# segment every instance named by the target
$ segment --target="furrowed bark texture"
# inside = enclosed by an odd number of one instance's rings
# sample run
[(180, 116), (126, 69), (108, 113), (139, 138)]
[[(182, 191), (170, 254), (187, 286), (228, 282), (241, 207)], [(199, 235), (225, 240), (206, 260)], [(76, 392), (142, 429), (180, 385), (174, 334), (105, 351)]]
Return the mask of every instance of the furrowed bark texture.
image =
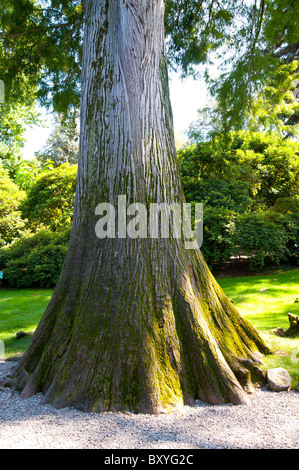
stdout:
[(31, 344), (10, 379), (10, 385), (22, 391), (22, 398), (42, 391), (46, 403), (59, 407), (70, 405), (86, 411), (127, 410), (155, 413), (170, 409), (180, 404), (192, 404), (196, 398), (213, 404), (228, 403), (246, 403), (255, 361), (269, 350), (252, 326), (240, 316), (212, 276), (199, 250), (185, 250), (183, 240), (174, 238), (96, 238), (95, 227), (99, 218), (95, 215), (96, 205), (108, 201), (117, 208), (118, 195), (126, 195), (128, 203), (180, 203), (184, 201), (177, 165), (168, 84), (163, 25), (164, 5), (162, 0), (87, 0), (83, 60), (81, 119), (81, 136), (78, 177), (73, 226), (69, 249), (60, 278), (48, 307), (33, 337)]

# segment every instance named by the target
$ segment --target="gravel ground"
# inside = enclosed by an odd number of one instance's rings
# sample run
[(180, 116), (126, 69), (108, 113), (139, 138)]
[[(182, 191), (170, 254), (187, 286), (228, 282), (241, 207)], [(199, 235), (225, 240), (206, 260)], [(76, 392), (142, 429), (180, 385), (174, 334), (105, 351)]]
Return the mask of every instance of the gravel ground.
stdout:
[[(299, 395), (296, 391), (279, 393), (261, 390), (252, 395), (252, 404), (248, 406), (211, 406), (198, 401), (195, 407), (187, 406), (171, 414), (165, 414), (156, 416), (126, 413), (84, 413), (71, 408), (57, 410), (48, 405), (40, 405), (41, 394), (22, 401), (17, 393), (12, 394), (5, 391), (0, 391), (0, 449), (151, 449), (279, 449), (299, 449)], [(0, 377), (7, 374), (13, 363), (0, 363)]]

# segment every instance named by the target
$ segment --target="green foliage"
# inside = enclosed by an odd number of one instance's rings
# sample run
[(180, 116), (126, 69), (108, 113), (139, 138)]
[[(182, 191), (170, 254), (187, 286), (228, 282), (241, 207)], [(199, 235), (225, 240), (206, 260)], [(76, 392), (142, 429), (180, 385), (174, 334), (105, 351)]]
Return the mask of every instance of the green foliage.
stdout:
[(299, 195), (297, 194), (292, 197), (285, 197), (277, 198), (274, 206), (274, 210), (276, 210), (279, 212), (284, 213), (295, 214), (299, 214)]
[(242, 11), (240, 9), (241, 2), (235, 2), (236, 6), (232, 21), (233, 27), (227, 30), (227, 36), (218, 55), (213, 56), (220, 73), (216, 78), (209, 77), (209, 66), (206, 74), (210, 87), (211, 94), (214, 99), (214, 106), (210, 109), (209, 116), (210, 127), (213, 132), (227, 132), (233, 129), (238, 130), (250, 126), (254, 131), (267, 129), (271, 131), (275, 130), (290, 135), (299, 131), (292, 126), (299, 123), (298, 104), (292, 95), (298, 76), (299, 24), (299, 2), (287, 2), (283, 0), (261, 0), (253, 2), (247, 2)]
[(237, 213), (224, 207), (214, 207), (204, 206), (204, 218), (203, 222), (204, 224), (203, 245), (201, 249), (206, 261), (211, 265), (225, 265), (235, 253), (234, 235), (235, 233), (235, 221), (237, 217)]
[(33, 252), (18, 259), (11, 260), (6, 266), (5, 271), (5, 276), (10, 286), (18, 288), (35, 286), (46, 287), (52, 287), (57, 283), (66, 254), (67, 250), (67, 246), (55, 245), (50, 245), (34, 250)]
[(250, 269), (259, 269), (270, 263), (280, 264), (280, 262), (288, 260), (290, 256), (294, 256), (298, 255), (297, 250), (296, 239), (296, 223), (290, 215), (282, 214), (272, 211), (268, 211), (237, 213), (223, 207), (213, 207), (205, 206), (204, 213), (204, 242), (201, 250), (207, 262), (213, 266), (225, 266), (233, 256), (244, 256), (248, 257), (249, 265)]
[(296, 96), (299, 83), (298, 62), (296, 59), (289, 64), (280, 64), (264, 82), (256, 90), (252, 97), (248, 98), (248, 93), (246, 89), (242, 97), (242, 91), (238, 86), (240, 72), (236, 70), (235, 89), (230, 81), (234, 78), (233, 74), (227, 78), (227, 83), (223, 83), (221, 88), (221, 79), (215, 82), (212, 89), (217, 101), (212, 101), (210, 105), (198, 111), (198, 119), (189, 125), (188, 136), (192, 143), (210, 140), (213, 136), (226, 133), (231, 129), (246, 129), (255, 132), (263, 131), (271, 134), (275, 132), (287, 137), (298, 136), (299, 130), (299, 100)]
[(45, 163), (43, 166), (38, 162), (34, 160), (26, 160), (22, 159), (17, 165), (14, 177), (14, 181), (17, 186), (22, 190), (28, 192), (31, 186), (35, 183), (36, 179), (40, 177), (44, 174), (52, 170), (53, 170), (53, 164), (50, 162)]
[(47, 172), (36, 179), (34, 183), (30, 186), (27, 197), (21, 205), (22, 217), (27, 220), (30, 227), (35, 230), (40, 224), (55, 230), (70, 223), (72, 219), (76, 183), (77, 165), (64, 164), (56, 168)]
[(204, 239), (202, 251), (208, 263), (212, 265), (223, 265), (233, 256), (248, 255), (251, 268), (261, 268), (268, 262), (278, 263), (283, 260), (298, 256), (299, 236), (299, 210), (298, 201), (299, 167), (299, 143), (289, 139), (284, 139), (276, 133), (269, 134), (242, 131), (231, 133), (228, 141), (218, 137), (208, 142), (201, 142), (177, 153), (182, 182), (187, 202), (204, 202)]
[(291, 220), (290, 216), (284, 215), (274, 211), (265, 211), (261, 212), (250, 212), (243, 214), (238, 214), (235, 224), (235, 231), (233, 241), (237, 249), (249, 257), (249, 264), (251, 268), (256, 266), (260, 268), (264, 267), (266, 259), (278, 264), (285, 259), (291, 254), (288, 246), (291, 241), (295, 239), (295, 227)]
[(4, 168), (8, 169), (11, 177), (14, 178), (19, 165), (22, 160), (21, 154), (21, 150), (24, 145), (25, 141), (24, 135), (27, 128), (38, 122), (38, 114), (36, 111), (34, 104), (23, 103), (18, 100), (13, 103), (6, 102), (0, 104), (0, 163)]
[(55, 110), (59, 112), (67, 109), (79, 107), (80, 93), (80, 68), (81, 56), (83, 8), (80, 1), (68, 2), (64, 1), (6, 0), (1, 18), (0, 52), (1, 56), (0, 76), (7, 85), (7, 94), (20, 96), (20, 91), (23, 91), (24, 75), (32, 85), (38, 87), (34, 97), (39, 97), (42, 104), (48, 106), (52, 103)]
[(293, 197), (298, 194), (299, 184), (299, 143), (291, 139), (285, 139), (275, 133), (267, 134), (261, 133), (253, 133), (246, 131), (233, 134), (233, 139), (231, 145), (248, 163), (252, 170), (255, 183), (255, 187), (252, 187), (252, 196), (254, 196), (255, 203), (269, 208), (273, 206), (278, 198)]
[[(65, 164), (55, 169), (49, 163), (39, 170), (37, 163), (23, 161), (18, 167), (15, 179), (19, 186), (27, 190), (27, 196), (25, 191), (20, 191), (15, 183), (10, 180), (7, 170), (0, 168), (0, 234), (0, 269), (5, 271), (4, 277), (9, 286), (18, 288), (34, 286), (45, 287), (54, 286), (57, 282), (68, 247), (70, 228), (65, 231), (61, 232), (63, 228), (69, 226), (72, 218), (76, 179), (77, 167)], [(28, 231), (28, 227), (38, 232), (34, 234)], [(50, 229), (40, 229), (44, 226)]]
[(0, 247), (9, 243), (10, 243), (19, 236), (24, 230), (25, 223), (22, 219), (19, 207), (25, 197), (25, 193), (19, 189), (9, 177), (8, 171), (4, 169), (0, 165)]
[(254, 131), (263, 130), (269, 132), (275, 131), (283, 135), (292, 136), (298, 135), (299, 129), (298, 120), (299, 112), (299, 101), (295, 96), (294, 92), (297, 87), (299, 77), (298, 68), (299, 64), (296, 59), (289, 64), (281, 64), (265, 84), (254, 100), (253, 99), (251, 105), (245, 113), (246, 124), (248, 128)]
[(245, 12), (243, 4), (232, 0), (225, 0), (220, 3), (210, 0), (204, 2), (201, 0), (167, 0), (165, 11), (165, 28), (168, 40), (168, 54), (171, 65), (182, 70), (183, 74), (194, 73), (193, 65), (198, 64), (206, 63), (210, 53), (218, 49), (226, 43), (231, 33), (230, 29), (233, 23), (235, 16)]
[(70, 233), (70, 227), (62, 232), (58, 232), (54, 233), (47, 230), (42, 230), (33, 235), (22, 237), (7, 247), (0, 249), (0, 266), (4, 273), (5, 279), (9, 286), (18, 288), (35, 286), (44, 287), (54, 287), (57, 281), (67, 252)]
[[(165, 0), (165, 27), (169, 62), (173, 67), (181, 70), (183, 75), (194, 73), (194, 65), (210, 65), (212, 61), (221, 57), (222, 74), (215, 84), (211, 79), (211, 89), (219, 104), (221, 111), (223, 127), (239, 126), (244, 120), (244, 114), (259, 90), (264, 89), (269, 80), (276, 80), (281, 65), (288, 63), (295, 58), (299, 36), (298, 3), (284, 0), (263, 0), (246, 2), (239, 0), (225, 0), (218, 2), (211, 0)], [(0, 75), (8, 84), (8, 93), (14, 95), (25, 95), (24, 78), (38, 89), (37, 95), (42, 103), (48, 106), (52, 104), (56, 112), (79, 108), (84, 10), (81, 0), (69, 2), (62, 0), (6, 0), (0, 22), (0, 54), (1, 58)]]
[(199, 202), (203, 201), (211, 207), (217, 207), (222, 206), (234, 211), (246, 210), (251, 204), (250, 192), (254, 184), (254, 179), (253, 172), (243, 155), (231, 148), (225, 149), (220, 141), (201, 143), (178, 152), (178, 158), (185, 196), (188, 202), (195, 201)]
[[(40, 74), (38, 66), (33, 66), (33, 63), (27, 68), (25, 73), (22, 66), (28, 59), (32, 44), (27, 44), (27, 35), (23, 34), (29, 24), (34, 2), (27, 0), (14, 0), (5, 2), (1, 10), (0, 29), (0, 78), (4, 83), (5, 90), (4, 103), (0, 103), (0, 164), (5, 168), (9, 170), (9, 174), (13, 178), (21, 159), (21, 150), (25, 142), (25, 132), (28, 127), (40, 122), (38, 113), (36, 107), (36, 101)], [(9, 39), (5, 32), (11, 29), (14, 31)]]

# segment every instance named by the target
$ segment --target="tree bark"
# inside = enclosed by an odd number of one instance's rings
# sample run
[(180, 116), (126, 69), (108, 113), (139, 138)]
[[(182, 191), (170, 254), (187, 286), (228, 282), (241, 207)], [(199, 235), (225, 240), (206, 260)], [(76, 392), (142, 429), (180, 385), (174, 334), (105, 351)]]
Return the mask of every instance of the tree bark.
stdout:
[(151, 413), (170, 410), (177, 405), (192, 404), (196, 398), (214, 404), (231, 402), (236, 404), (248, 402), (247, 393), (251, 389), (250, 370), (261, 355), (270, 351), (252, 326), (242, 318), (212, 276), (199, 250), (186, 250), (182, 238), (124, 238), (117, 232), (115, 238), (98, 239), (94, 230), (98, 219), (94, 210), (102, 201), (113, 204), (118, 218), (118, 195), (126, 195), (127, 203), (142, 202), (148, 207), (150, 203), (183, 203), (184, 199), (177, 164), (168, 83), (163, 23), (164, 5), (163, 0), (87, 0), (85, 4), (86, 20), (83, 52), (80, 149), (74, 217), (69, 250), (59, 280), (47, 309), (39, 324), (29, 347), (10, 379), (10, 385), (21, 391), (24, 398), (39, 392), (44, 394), (44, 401), (60, 408), (69, 405), (87, 411), (128, 410)]

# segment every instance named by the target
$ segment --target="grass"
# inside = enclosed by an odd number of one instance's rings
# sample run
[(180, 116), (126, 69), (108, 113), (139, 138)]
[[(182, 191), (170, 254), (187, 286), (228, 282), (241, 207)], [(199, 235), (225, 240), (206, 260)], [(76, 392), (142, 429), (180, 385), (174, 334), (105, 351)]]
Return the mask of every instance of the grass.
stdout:
[[(221, 277), (217, 279), (219, 283), (229, 298), (233, 299), (235, 305), (243, 316), (247, 318), (260, 333), (272, 350), (272, 354), (264, 358), (264, 368), (282, 367), (289, 371), (293, 379), (293, 387), (299, 380), (299, 338), (285, 338), (276, 336), (270, 331), (277, 327), (287, 329), (289, 325), (287, 315), (288, 311), (299, 316), (299, 303), (294, 302), (295, 298), (299, 296), (299, 269), (285, 271), (279, 270), (273, 273), (238, 277)], [(19, 330), (34, 331), (52, 295), (52, 289), (27, 289), (15, 290), (1, 288), (0, 293), (0, 340), (4, 341), (6, 358), (22, 354), (26, 349), (30, 341), (30, 336), (18, 340), (14, 337)]]
[(288, 312), (299, 315), (299, 303), (295, 303), (296, 297), (299, 297), (299, 269), (285, 271), (281, 270), (267, 274), (240, 277), (218, 278), (217, 280), (229, 298), (231, 298), (241, 314), (257, 329), (272, 351), (272, 354), (264, 357), (264, 369), (271, 368), (281, 367), (287, 370), (293, 378), (292, 383), (294, 387), (299, 380), (299, 338), (289, 338), (276, 336), (270, 331), (278, 327), (285, 329), (289, 328)]
[(8, 358), (19, 355), (27, 349), (31, 339), (31, 335), (17, 340), (15, 337), (16, 333), (22, 330), (33, 333), (41, 317), (47, 306), (52, 294), (52, 290), (48, 289), (23, 289), (17, 290), (0, 288), (0, 340), (4, 341), (5, 349), (5, 358)]

